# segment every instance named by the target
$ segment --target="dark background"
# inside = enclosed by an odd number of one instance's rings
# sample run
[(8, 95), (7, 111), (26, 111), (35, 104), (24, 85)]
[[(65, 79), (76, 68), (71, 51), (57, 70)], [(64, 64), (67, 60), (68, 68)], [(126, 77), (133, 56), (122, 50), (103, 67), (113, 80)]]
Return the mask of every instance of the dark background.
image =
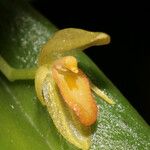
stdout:
[(120, 90), (130, 102), (144, 118), (150, 125), (150, 122), (150, 61), (150, 56), (149, 52), (150, 48), (149, 44), (150, 42), (150, 34), (149, 30), (150, 26), (150, 11), (149, 13), (150, 8), (149, 5), (143, 2), (141, 3), (135, 3), (131, 4), (130, 2), (122, 3), (124, 2), (113, 4), (108, 1), (92, 1), (84, 3), (79, 2), (75, 1), (66, 2), (62, 1), (53, 1), (53, 3), (49, 0), (37, 0), (32, 2), (32, 5), (60, 29), (70, 27), (81, 28), (93, 31), (102, 31), (107, 33), (111, 35), (112, 40), (110, 45), (106, 46), (96, 47), (89, 48), (86, 52), (91, 58), (107, 76)]

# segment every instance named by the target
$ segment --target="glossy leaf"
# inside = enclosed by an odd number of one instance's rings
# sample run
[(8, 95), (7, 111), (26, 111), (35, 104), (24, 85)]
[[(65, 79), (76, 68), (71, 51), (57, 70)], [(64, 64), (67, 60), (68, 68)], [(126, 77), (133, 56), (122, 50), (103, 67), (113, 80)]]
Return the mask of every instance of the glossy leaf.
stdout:
[[(45, 107), (44, 108), (36, 97), (34, 86), (34, 81), (20, 81), (10, 82), (0, 73), (0, 148), (3, 150), (24, 150), (28, 149), (37, 150), (56, 150), (63, 149), (72, 150), (78, 149), (66, 141), (57, 131)], [(95, 95), (95, 97), (100, 108), (100, 110), (97, 122), (93, 127), (93, 131), (92, 144), (90, 149), (95, 150), (99, 149), (112, 150), (116, 149), (123, 150), (129, 149), (148, 150), (150, 149), (150, 128), (124, 97), (116, 88), (96, 66), (85, 54), (79, 52), (72, 54), (78, 58), (79, 64), (82, 69), (95, 84), (106, 92), (116, 103), (114, 106), (109, 105)], [(18, 68), (31, 67), (37, 64), (37, 58), (40, 48), (57, 29), (42, 16), (27, 4), (18, 0), (13, 1), (5, 0), (0, 0), (0, 54), (14, 67)]]

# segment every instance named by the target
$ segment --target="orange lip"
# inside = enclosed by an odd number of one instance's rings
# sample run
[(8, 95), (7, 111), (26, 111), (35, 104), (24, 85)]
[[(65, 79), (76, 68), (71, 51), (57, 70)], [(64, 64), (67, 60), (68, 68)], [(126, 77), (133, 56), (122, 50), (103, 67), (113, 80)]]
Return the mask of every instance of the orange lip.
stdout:
[(53, 66), (52, 73), (53, 77), (58, 87), (63, 98), (68, 105), (75, 113), (79, 118), (80, 121), (83, 125), (88, 126), (92, 125), (96, 121), (97, 117), (97, 113), (98, 109), (95, 101), (92, 95), (88, 79), (84, 73), (79, 69), (77, 74), (69, 70), (65, 71), (63, 71), (59, 70), (54, 67)]

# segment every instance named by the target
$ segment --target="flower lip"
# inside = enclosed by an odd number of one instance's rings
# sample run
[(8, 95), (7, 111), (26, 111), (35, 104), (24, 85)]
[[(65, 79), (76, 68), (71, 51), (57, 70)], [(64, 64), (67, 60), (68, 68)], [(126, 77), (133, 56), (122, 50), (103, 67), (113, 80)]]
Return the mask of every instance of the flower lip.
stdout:
[(59, 90), (64, 100), (67, 104), (69, 108), (73, 110), (76, 115), (78, 116), (80, 123), (84, 125), (85, 126), (90, 126), (95, 123), (97, 117), (97, 113), (98, 109), (94, 98), (92, 95), (89, 81), (87, 77), (82, 70), (78, 68), (77, 60), (75, 57), (71, 56), (67, 56), (62, 58), (61, 58), (55, 62), (52, 68), (52, 75), (56, 84), (57, 84)]

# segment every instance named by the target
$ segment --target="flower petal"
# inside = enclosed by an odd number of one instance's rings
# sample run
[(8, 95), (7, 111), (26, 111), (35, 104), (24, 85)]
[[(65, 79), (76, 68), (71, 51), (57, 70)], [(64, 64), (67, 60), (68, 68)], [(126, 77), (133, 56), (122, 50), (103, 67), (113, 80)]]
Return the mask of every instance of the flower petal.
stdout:
[[(53, 78), (51, 70), (51, 67), (47, 65), (42, 65), (37, 71), (35, 80), (35, 84), (37, 95), (40, 100), (47, 108), (48, 111), (56, 127), (63, 137), (68, 141), (79, 148), (82, 149), (86, 150), (89, 149), (91, 141), (91, 132), (90, 127), (86, 127), (80, 123), (80, 122), (73, 110), (68, 107), (64, 101)], [(44, 74), (44, 78), (40, 76)]]

